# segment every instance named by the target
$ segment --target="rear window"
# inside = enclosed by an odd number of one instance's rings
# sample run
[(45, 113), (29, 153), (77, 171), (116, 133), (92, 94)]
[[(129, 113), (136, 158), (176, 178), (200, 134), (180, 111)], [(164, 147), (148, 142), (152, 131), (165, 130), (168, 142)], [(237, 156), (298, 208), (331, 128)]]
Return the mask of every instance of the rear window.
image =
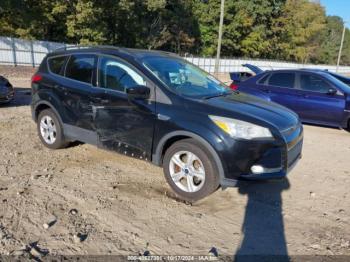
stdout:
[(262, 85), (266, 84), (266, 81), (270, 75), (271, 74), (267, 74), (261, 78), (258, 82), (258, 84), (262, 84)]
[(48, 65), (51, 72), (57, 74), (61, 74), (62, 70), (62, 68), (65, 62), (66, 56), (61, 56), (59, 57), (53, 57), (48, 59)]
[(96, 65), (96, 56), (94, 55), (72, 55), (69, 60), (67, 65), (66, 68), (65, 76), (72, 79), (83, 82), (91, 84), (92, 82), (93, 72)]
[(288, 88), (294, 88), (295, 78), (295, 74), (293, 73), (275, 73), (274, 75), (273, 73), (269, 80), (269, 85), (281, 87)]

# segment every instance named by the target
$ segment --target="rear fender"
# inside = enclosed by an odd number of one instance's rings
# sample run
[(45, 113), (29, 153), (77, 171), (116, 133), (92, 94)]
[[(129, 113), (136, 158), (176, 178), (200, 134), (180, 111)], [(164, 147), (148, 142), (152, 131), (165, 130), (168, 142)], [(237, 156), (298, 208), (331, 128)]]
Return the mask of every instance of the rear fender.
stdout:
[(40, 112), (40, 106), (44, 105), (50, 108), (57, 116), (62, 124), (68, 122), (68, 121), (65, 116), (67, 115), (62, 112), (64, 112), (64, 108), (61, 101), (60, 100), (57, 96), (50, 92), (43, 90), (38, 91), (40, 92), (35, 93), (35, 94), (32, 99), (32, 116), (34, 121), (37, 121), (38, 116)]

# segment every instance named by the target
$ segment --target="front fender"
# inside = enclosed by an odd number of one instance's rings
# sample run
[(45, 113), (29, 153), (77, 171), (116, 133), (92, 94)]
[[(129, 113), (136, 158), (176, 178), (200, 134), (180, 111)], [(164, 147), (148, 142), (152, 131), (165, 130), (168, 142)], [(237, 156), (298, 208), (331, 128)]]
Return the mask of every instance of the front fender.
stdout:
[(255, 96), (265, 100), (271, 102), (271, 100), (270, 96), (266, 93), (256, 88), (246, 87), (248, 86), (241, 86), (243, 87), (238, 89), (240, 92)]
[(162, 156), (164, 147), (167, 142), (176, 137), (187, 137), (192, 138), (201, 143), (210, 153), (218, 169), (220, 179), (220, 183), (222, 187), (235, 186), (237, 181), (233, 179), (227, 179), (225, 176), (225, 170), (226, 172), (225, 164), (221, 160), (219, 153), (225, 145), (220, 142), (222, 138), (210, 130), (203, 127), (205, 126), (193, 121), (192, 122), (184, 121), (177, 122), (176, 129), (169, 121), (164, 121), (158, 120), (154, 146), (154, 150), (152, 156), (152, 162), (158, 166), (162, 164)]

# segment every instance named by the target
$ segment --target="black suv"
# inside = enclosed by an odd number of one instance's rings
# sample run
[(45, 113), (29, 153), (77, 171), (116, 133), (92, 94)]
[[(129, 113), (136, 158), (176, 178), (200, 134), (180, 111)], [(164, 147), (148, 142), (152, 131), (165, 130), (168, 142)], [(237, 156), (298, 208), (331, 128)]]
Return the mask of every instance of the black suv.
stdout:
[(163, 167), (167, 182), (179, 197), (188, 201), (195, 201), (209, 195), (220, 187), (234, 186), (238, 179), (263, 179), (284, 177), (301, 157), (303, 130), (297, 115), (284, 107), (249, 95), (230, 90), (217, 79), (174, 54), (157, 51), (138, 50), (103, 46), (58, 50), (46, 56), (37, 72), (32, 79), (32, 115), (37, 124), (40, 140), (49, 148), (56, 149), (66, 147), (70, 141), (80, 141), (148, 161)]

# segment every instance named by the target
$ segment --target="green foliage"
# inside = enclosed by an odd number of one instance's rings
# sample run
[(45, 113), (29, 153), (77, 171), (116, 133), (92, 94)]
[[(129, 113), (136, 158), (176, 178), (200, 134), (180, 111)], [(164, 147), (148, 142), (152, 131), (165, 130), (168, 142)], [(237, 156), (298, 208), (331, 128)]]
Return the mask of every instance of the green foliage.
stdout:
[(343, 27), (343, 21), (338, 17), (331, 16), (327, 18), (326, 26), (324, 29), (320, 34), (318, 38), (319, 44), (320, 42), (320, 47), (316, 55), (318, 59), (326, 63), (335, 63), (337, 59), (339, 46), (341, 39)]
[(287, 0), (283, 8), (281, 17), (277, 18), (273, 29), (278, 38), (278, 42), (276, 42), (277, 51), (282, 52), (282, 57), (285, 57), (290, 60), (306, 63), (310, 58), (318, 47), (319, 42), (315, 41), (318, 35), (325, 27), (325, 11), (319, 4), (305, 0)]
[[(319, 48), (313, 58), (314, 61), (319, 61), (322, 63), (331, 64), (335, 64), (337, 61), (339, 51), (339, 47), (342, 35), (343, 27), (343, 22), (341, 18), (336, 16), (328, 16), (326, 22), (326, 26), (323, 31), (319, 34), (318, 41), (320, 44)], [(346, 64), (350, 64), (350, 32), (348, 28), (345, 37), (344, 45), (342, 54), (342, 62)]]
[[(166, 50), (178, 53), (190, 53), (208, 56), (214, 56), (216, 52), (220, 11), (220, 0), (16, 0), (0, 0), (0, 35), (6, 36), (84, 44), (108, 44), (128, 47)], [(295, 0), (226, 0), (223, 32), (222, 51), (223, 56), (240, 56), (256, 58), (281, 59), (290, 61), (322, 63), (336, 63), (343, 26), (343, 21), (338, 17), (327, 17), (323, 8), (317, 1)], [(350, 64), (350, 31), (347, 29), (342, 58), (343, 63)]]
[(81, 44), (97, 44), (102, 43), (106, 41), (105, 32), (106, 27), (104, 23), (99, 19), (104, 11), (103, 9), (95, 5), (92, 1), (86, 0), (77, 0), (73, 7), (73, 11), (69, 16), (68, 14), (66, 22), (67, 28), (67, 36), (70, 37)]

